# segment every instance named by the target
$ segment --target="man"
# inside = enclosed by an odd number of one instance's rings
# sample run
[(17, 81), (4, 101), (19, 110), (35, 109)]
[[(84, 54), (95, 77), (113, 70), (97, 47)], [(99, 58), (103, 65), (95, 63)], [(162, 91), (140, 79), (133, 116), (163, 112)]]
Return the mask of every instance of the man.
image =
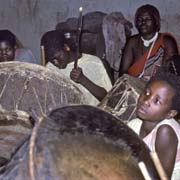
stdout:
[(74, 68), (74, 61), (77, 57), (76, 52), (73, 46), (71, 46), (71, 42), (70, 39), (66, 40), (64, 34), (59, 31), (49, 31), (42, 36), (41, 41), (41, 45), (44, 45), (46, 63), (48, 68), (55, 70), (69, 78), (70, 77), (74, 82), (79, 83), (78, 87), (80, 88), (86, 97), (87, 101), (87, 104), (93, 105), (97, 105), (104, 97), (110, 89), (112, 87), (111, 82), (102, 63), (100, 59), (95, 56), (90, 55), (86, 54), (82, 54), (82, 59), (81, 57), (78, 61), (78, 68)]
[(129, 38), (125, 46), (122, 59), (120, 70), (120, 74), (128, 73), (133, 76), (141, 78), (145, 80), (149, 80), (151, 76), (153, 76), (156, 72), (160, 66), (167, 66), (169, 58), (173, 55), (178, 53), (178, 47), (176, 42), (172, 35), (165, 33), (159, 33), (160, 29), (160, 15), (158, 10), (153, 6), (148, 4), (144, 5), (137, 9), (135, 16), (135, 25), (139, 33)]

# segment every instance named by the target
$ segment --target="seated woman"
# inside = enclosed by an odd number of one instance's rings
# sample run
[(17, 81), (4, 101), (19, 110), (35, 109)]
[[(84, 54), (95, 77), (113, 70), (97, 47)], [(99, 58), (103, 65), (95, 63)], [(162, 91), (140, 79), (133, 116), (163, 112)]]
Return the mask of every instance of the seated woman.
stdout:
[(33, 63), (37, 63), (37, 62), (34, 56), (31, 51), (31, 50), (24, 48), (18, 48), (18, 45), (19, 41), (17, 41), (16, 37), (13, 33), (8, 30), (0, 30), (0, 62), (11, 61), (15, 61), (13, 60), (19, 61)]
[(160, 33), (160, 16), (159, 12), (156, 7), (148, 4), (140, 7), (137, 11), (135, 15), (135, 25), (138, 31), (138, 34), (131, 36), (128, 40), (125, 46), (121, 63), (120, 72), (121, 75), (127, 73), (131, 75), (145, 80), (149, 80), (151, 76), (155, 74), (157, 70), (160, 66), (167, 66), (169, 58), (173, 55), (178, 54), (178, 46), (174, 37), (168, 33)]

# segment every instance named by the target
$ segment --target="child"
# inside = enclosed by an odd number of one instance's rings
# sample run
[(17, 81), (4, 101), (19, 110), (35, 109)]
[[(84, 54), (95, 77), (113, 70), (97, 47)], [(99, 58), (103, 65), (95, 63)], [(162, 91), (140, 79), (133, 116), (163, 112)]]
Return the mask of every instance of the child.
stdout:
[(144, 141), (147, 144), (151, 151), (156, 151), (163, 167), (165, 171), (169, 178), (176, 179), (180, 179), (180, 145), (179, 141), (180, 137), (180, 126), (174, 118), (180, 110), (180, 77), (169, 73), (159, 72), (153, 77), (151, 79), (147, 84), (144, 90), (140, 95), (138, 100), (136, 113), (138, 118), (131, 121), (128, 124)]
[(32, 63), (36, 63), (36, 60), (30, 49), (24, 48), (19, 48), (18, 45), (17, 39), (16, 37), (11, 31), (7, 30), (0, 30), (0, 62), (13, 61), (27, 62)]
[(81, 58), (78, 61), (78, 68), (74, 68), (74, 60), (77, 55), (75, 50), (69, 38), (68, 42), (64, 35), (61, 31), (52, 30), (47, 32), (42, 36), (41, 41), (41, 45), (43, 45), (45, 50), (45, 54), (46, 66), (50, 69), (64, 75), (79, 84), (76, 84), (85, 96), (87, 100), (87, 104), (96, 106), (105, 96), (112, 86), (110, 79), (106, 71), (102, 62), (98, 57), (83, 53)]

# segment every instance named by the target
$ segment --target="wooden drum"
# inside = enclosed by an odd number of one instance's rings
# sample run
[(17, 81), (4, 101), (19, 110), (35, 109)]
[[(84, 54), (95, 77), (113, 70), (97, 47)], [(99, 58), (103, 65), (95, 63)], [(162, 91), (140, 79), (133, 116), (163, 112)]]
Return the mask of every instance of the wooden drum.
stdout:
[(83, 180), (91, 180), (95, 179), (100, 180), (116, 180), (125, 179), (132, 180), (136, 179), (141, 180), (143, 178), (138, 167), (138, 162), (143, 161), (145, 164), (152, 179), (159, 179), (150, 157), (148, 148), (140, 138), (129, 128), (122, 122), (117, 120), (115, 117), (99, 108), (85, 105), (75, 105), (60, 108), (52, 111), (47, 117), (42, 118), (36, 123), (31, 135), (30, 140), (26, 141), (16, 153), (4, 169), (4, 172), (1, 174), (0, 179), (10, 179), (17, 180), (21, 179), (32, 180)]
[(63, 77), (56, 73), (42, 66), (34, 64), (19, 62), (5, 62), (0, 64), (0, 145), (0, 166), (4, 165), (11, 157), (19, 146), (28, 138), (31, 133), (31, 130), (33, 126), (33, 120), (37, 121), (40, 117), (45, 116), (53, 109), (69, 104), (84, 104), (84, 97), (81, 91), (65, 77)]
[(99, 107), (109, 112), (117, 117), (121, 120), (125, 122), (127, 122), (136, 117), (136, 113), (135, 112), (136, 108), (136, 104), (141, 91), (142, 91), (145, 85), (145, 84), (143, 81), (138, 78), (133, 77), (129, 75), (125, 74), (117, 80), (113, 87), (104, 98), (99, 105)]
[(71, 83), (69, 79), (42, 66), (35, 64), (13, 61), (15, 62), (8, 62), (0, 63), (0, 104), (4, 109), (9, 110), (19, 110), (24, 111), (28, 113), (35, 119), (47, 114), (53, 109), (64, 105), (71, 104), (84, 104), (84, 97), (82, 93), (75, 85)]

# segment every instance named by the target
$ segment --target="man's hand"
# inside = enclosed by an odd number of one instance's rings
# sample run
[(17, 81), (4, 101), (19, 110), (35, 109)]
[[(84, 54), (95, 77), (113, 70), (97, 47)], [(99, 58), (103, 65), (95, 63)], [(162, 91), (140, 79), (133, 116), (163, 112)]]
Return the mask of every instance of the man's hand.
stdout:
[(107, 93), (105, 89), (104, 88), (99, 86), (100, 85), (97, 85), (93, 82), (87, 77), (83, 74), (82, 69), (78, 67), (79, 68), (73, 69), (72, 70), (70, 74), (70, 78), (77, 83), (79, 83), (83, 86), (94, 96), (100, 101), (104, 98)]
[(70, 77), (74, 82), (79, 83), (81, 84), (84, 77), (84, 75), (81, 68), (77, 67), (79, 68), (73, 69), (72, 70), (70, 74)]

